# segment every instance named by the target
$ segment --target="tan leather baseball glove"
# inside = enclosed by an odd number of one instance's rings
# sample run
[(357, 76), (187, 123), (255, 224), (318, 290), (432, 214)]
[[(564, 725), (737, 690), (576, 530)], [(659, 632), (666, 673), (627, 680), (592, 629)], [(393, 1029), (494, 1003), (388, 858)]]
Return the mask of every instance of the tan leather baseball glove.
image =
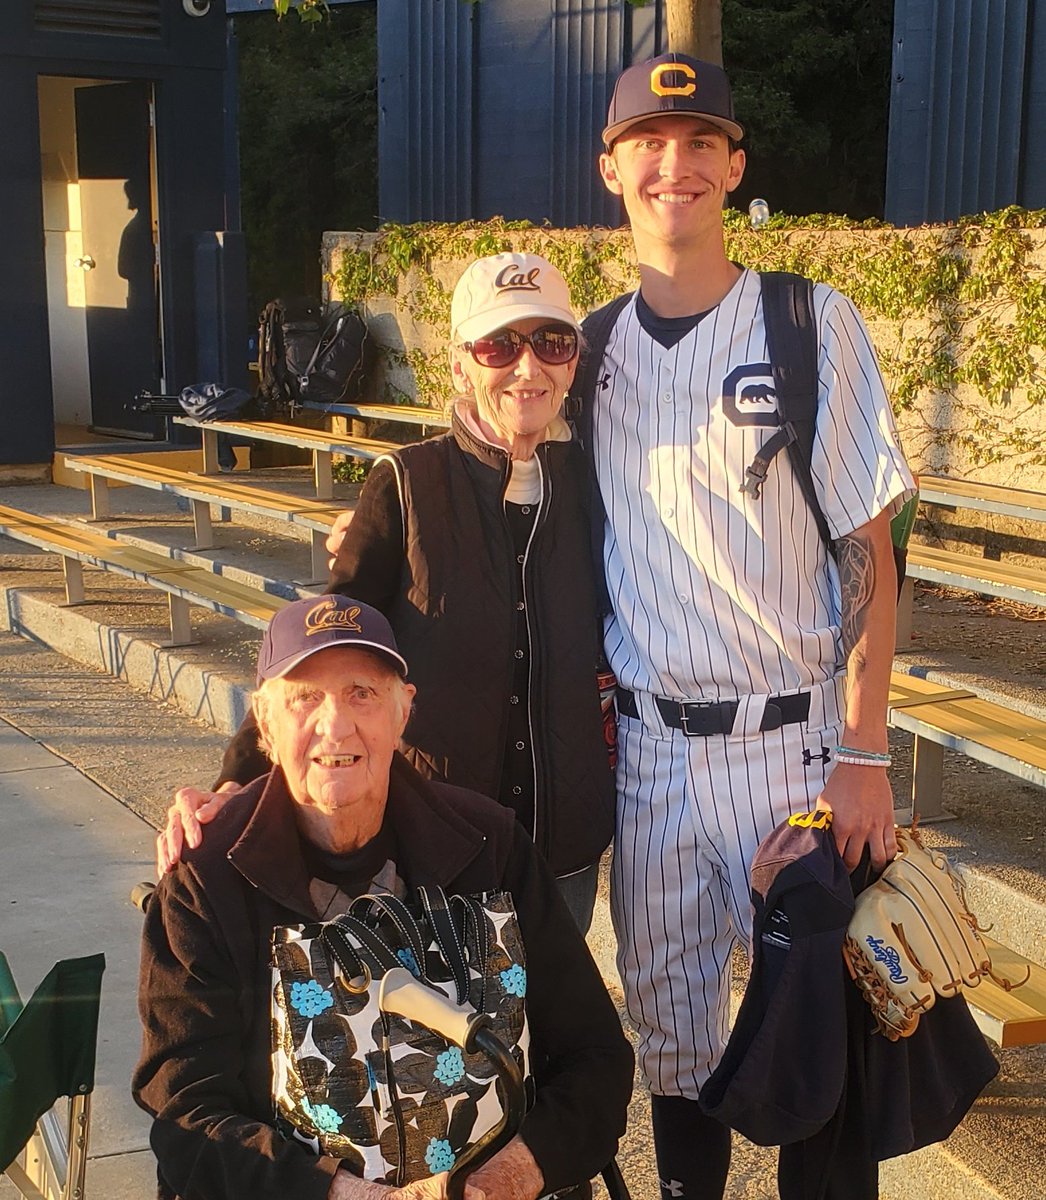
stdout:
[(979, 934), (985, 931), (968, 908), (962, 881), (944, 855), (924, 847), (916, 829), (896, 829), (898, 854), (876, 881), (859, 894), (842, 951), (850, 972), (869, 1004), (881, 1032), (892, 1041), (913, 1034), (922, 1013), (932, 1007), (938, 996), (951, 997), (989, 977), (1007, 990), (1024, 982), (1014, 983), (994, 973), (989, 953)]

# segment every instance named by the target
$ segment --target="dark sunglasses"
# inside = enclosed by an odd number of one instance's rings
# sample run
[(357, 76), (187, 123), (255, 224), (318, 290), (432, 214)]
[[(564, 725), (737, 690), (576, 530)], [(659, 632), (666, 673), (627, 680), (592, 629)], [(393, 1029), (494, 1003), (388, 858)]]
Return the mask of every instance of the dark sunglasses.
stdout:
[(480, 366), (491, 368), (506, 367), (516, 362), (522, 354), (525, 345), (529, 345), (539, 360), (548, 365), (563, 365), (572, 361), (578, 350), (578, 335), (576, 330), (569, 325), (558, 323), (544, 326), (529, 335), (521, 333), (511, 328), (501, 329), (485, 337), (464, 343), (464, 348)]

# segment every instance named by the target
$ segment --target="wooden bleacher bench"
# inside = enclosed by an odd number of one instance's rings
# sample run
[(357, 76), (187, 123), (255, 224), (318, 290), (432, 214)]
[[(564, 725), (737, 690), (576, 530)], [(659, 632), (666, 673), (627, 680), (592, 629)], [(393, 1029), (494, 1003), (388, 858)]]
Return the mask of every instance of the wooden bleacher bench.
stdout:
[[(911, 579), (918, 579), (1046, 608), (1046, 570), (983, 558), (975, 555), (910, 542), (908, 549), (907, 575)], [(1046, 521), (1046, 496), (1026, 490), (954, 478), (923, 476), (919, 478), (920, 502), (995, 514), (1025, 520)], [(903, 593), (898, 615), (898, 648), (909, 645), (911, 625), (911, 585)]]
[[(1046, 721), (984, 700), (968, 690), (949, 688), (920, 678), (895, 672), (891, 678), (888, 713), (889, 724), (914, 734), (915, 744), (912, 794), (913, 810), (922, 821), (944, 816), (942, 800), (943, 749), (956, 749), (975, 759), (1046, 788)], [(1007, 947), (986, 938), (995, 971), (1007, 979), (1020, 980), (1030, 971), (1029, 982), (1010, 992), (988, 979), (964, 992), (974, 1018), (984, 1034), (1002, 1047), (1046, 1042), (1046, 969)]]
[(983, 937), (992, 958), (993, 969), (1006, 979), (1019, 980), (1028, 974), (1028, 982), (1008, 992), (988, 978), (975, 988), (964, 991), (974, 1019), (984, 1034), (1003, 1048), (1046, 1042), (1046, 969), (987, 937)]
[(1046, 570), (1022, 566), (1012, 563), (973, 557), (973, 555), (912, 543), (908, 546), (907, 573), (909, 577), (1012, 600), (1035, 606), (1046, 607)]
[(1046, 495), (1025, 490), (948, 477), (919, 476), (919, 495), (922, 502), (1011, 516), (1019, 519), (1046, 520)]
[(392, 422), (402, 422), (416, 425), (443, 428), (450, 427), (450, 418), (443, 410), (409, 405), (381, 404), (322, 403), (307, 401), (302, 405), (306, 410), (361, 419), (369, 419)]
[(171, 646), (191, 644), (193, 640), (189, 616), (189, 605), (203, 607), (263, 630), (273, 615), (289, 601), (282, 598), (225, 578), (206, 569), (185, 564), (158, 553), (119, 543), (61, 520), (0, 506), (0, 533), (62, 556), (67, 604), (74, 605), (85, 601), (82, 567), (86, 564), (140, 581), (168, 594)]
[(217, 436), (222, 433), (237, 437), (294, 446), (312, 452), (316, 495), (318, 499), (328, 500), (333, 498), (332, 460), (335, 454), (357, 459), (372, 460), (398, 448), (398, 443), (360, 437), (343, 438), (293, 425), (270, 422), (213, 421), (202, 422), (188, 416), (172, 417), (174, 423), (200, 429), (202, 436), (203, 472), (209, 475), (218, 473)]
[(911, 675), (892, 673), (888, 705), (888, 724), (911, 733), (915, 738), (912, 800), (922, 820), (938, 818), (943, 814), (942, 779), (944, 749), (957, 750), (981, 762), (1046, 788), (1046, 723), (1039, 718), (980, 698), (971, 691), (947, 688)]
[(297, 497), (280, 492), (246, 485), (230, 475), (212, 478), (118, 455), (64, 455), (64, 462), (69, 469), (86, 474), (89, 478), (93, 520), (100, 520), (110, 515), (108, 479), (186, 498), (191, 502), (195, 534), (195, 549), (206, 549), (214, 546), (211, 505), (219, 505), (300, 525), (311, 530), (312, 581), (326, 580), (328, 572), (325, 540), (335, 519), (347, 505)]

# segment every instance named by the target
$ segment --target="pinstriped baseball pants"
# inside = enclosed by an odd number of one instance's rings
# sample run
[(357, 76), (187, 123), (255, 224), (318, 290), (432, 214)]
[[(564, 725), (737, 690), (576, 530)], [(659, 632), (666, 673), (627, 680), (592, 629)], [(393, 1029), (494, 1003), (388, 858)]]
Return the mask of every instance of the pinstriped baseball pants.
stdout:
[[(650, 696), (636, 695), (642, 720), (619, 717), (618, 804), (611, 886), (612, 913), (618, 942), (618, 965), (630, 1018), (638, 1030), (640, 1066), (652, 1093), (694, 1098), (721, 1056), (728, 1032), (731, 951), (738, 939), (748, 948), (751, 932), (750, 865), (760, 840), (792, 813), (807, 811), (823, 787), (829, 769), (821, 756), (837, 743), (841, 726), (842, 680), (813, 689), (809, 722), (771, 731), (689, 738), (664, 726)], [(753, 726), (758, 729), (762, 700), (756, 698)]]

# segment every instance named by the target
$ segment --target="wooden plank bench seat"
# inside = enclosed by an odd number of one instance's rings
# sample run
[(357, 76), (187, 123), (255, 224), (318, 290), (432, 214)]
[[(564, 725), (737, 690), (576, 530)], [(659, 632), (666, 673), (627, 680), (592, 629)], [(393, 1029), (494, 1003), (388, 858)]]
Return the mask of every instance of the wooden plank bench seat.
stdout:
[[(977, 760), (1046, 788), (1046, 721), (981, 699), (972, 691), (947, 687), (909, 674), (892, 673), (888, 713), (889, 724), (914, 734), (915, 748), (912, 795), (913, 809), (922, 821), (943, 816), (941, 791), (944, 748), (956, 749)], [(1009, 992), (989, 979), (963, 992), (981, 1032), (1003, 1047), (1046, 1042), (1046, 969), (1005, 946), (985, 937), (996, 973), (1008, 980), (1019, 981), (1030, 971), (1028, 983)]]
[(273, 422), (214, 421), (202, 422), (188, 416), (172, 417), (174, 423), (200, 429), (202, 437), (203, 472), (209, 475), (218, 473), (217, 437), (220, 432), (232, 436), (294, 446), (312, 452), (316, 495), (318, 499), (330, 500), (333, 496), (332, 462), (334, 453), (357, 459), (372, 460), (398, 448), (398, 443), (360, 437), (342, 438), (298, 426)]
[(189, 499), (191, 503), (195, 535), (195, 549), (207, 549), (214, 545), (210, 505), (219, 505), (300, 525), (311, 530), (312, 580), (321, 582), (327, 578), (327, 554), (324, 543), (335, 519), (347, 506), (343, 504), (304, 498), (244, 484), (231, 476), (209, 477), (119, 455), (65, 455), (64, 462), (69, 469), (86, 474), (89, 478), (93, 520), (102, 520), (110, 515), (109, 479)]
[(1026, 490), (949, 477), (919, 476), (919, 498), (922, 502), (957, 508), (964, 508), (1022, 519), (1046, 521), (1046, 495)]
[(963, 990), (972, 1014), (982, 1032), (1002, 1048), (1046, 1042), (1046, 968), (1029, 960), (1015, 951), (989, 938), (984, 937), (996, 973), (1009, 980), (1018, 981), (1028, 976), (1027, 982), (1009, 991), (988, 979), (982, 980), (976, 988)]
[(920, 579), (1037, 606), (1046, 606), (1046, 570), (975, 557), (971, 555), (919, 544), (911, 543), (908, 548), (907, 575), (914, 579)]
[(943, 751), (949, 748), (1022, 779), (1046, 788), (1046, 723), (1038, 717), (985, 700), (968, 691), (947, 688), (910, 675), (892, 673), (888, 705), (888, 723), (911, 734), (915, 737), (912, 799), (915, 809), (924, 820), (943, 815), (942, 789)]
[(442, 410), (413, 405), (336, 403), (326, 404), (318, 402), (307, 401), (302, 405), (306, 410), (361, 419), (369, 419), (392, 422), (401, 422), (428, 427), (447, 428), (450, 424), (450, 416)]
[(83, 564), (93, 566), (140, 581), (166, 593), (168, 597), (171, 638), (168, 644), (172, 646), (191, 644), (193, 640), (189, 616), (189, 605), (197, 605), (263, 630), (273, 615), (289, 601), (282, 598), (225, 578), (204, 568), (182, 563), (160, 554), (119, 543), (61, 520), (0, 506), (0, 533), (62, 556), (67, 604), (73, 605), (84, 602)]
[[(907, 577), (898, 606), (897, 621), (897, 650), (911, 648), (913, 586), (916, 579), (1041, 607), (1046, 605), (1046, 570), (983, 558), (973, 553), (958, 552), (911, 542), (908, 546)], [(919, 502), (977, 511), (1025, 520), (1046, 521), (1046, 496), (1026, 490), (950, 477), (919, 476)]]

